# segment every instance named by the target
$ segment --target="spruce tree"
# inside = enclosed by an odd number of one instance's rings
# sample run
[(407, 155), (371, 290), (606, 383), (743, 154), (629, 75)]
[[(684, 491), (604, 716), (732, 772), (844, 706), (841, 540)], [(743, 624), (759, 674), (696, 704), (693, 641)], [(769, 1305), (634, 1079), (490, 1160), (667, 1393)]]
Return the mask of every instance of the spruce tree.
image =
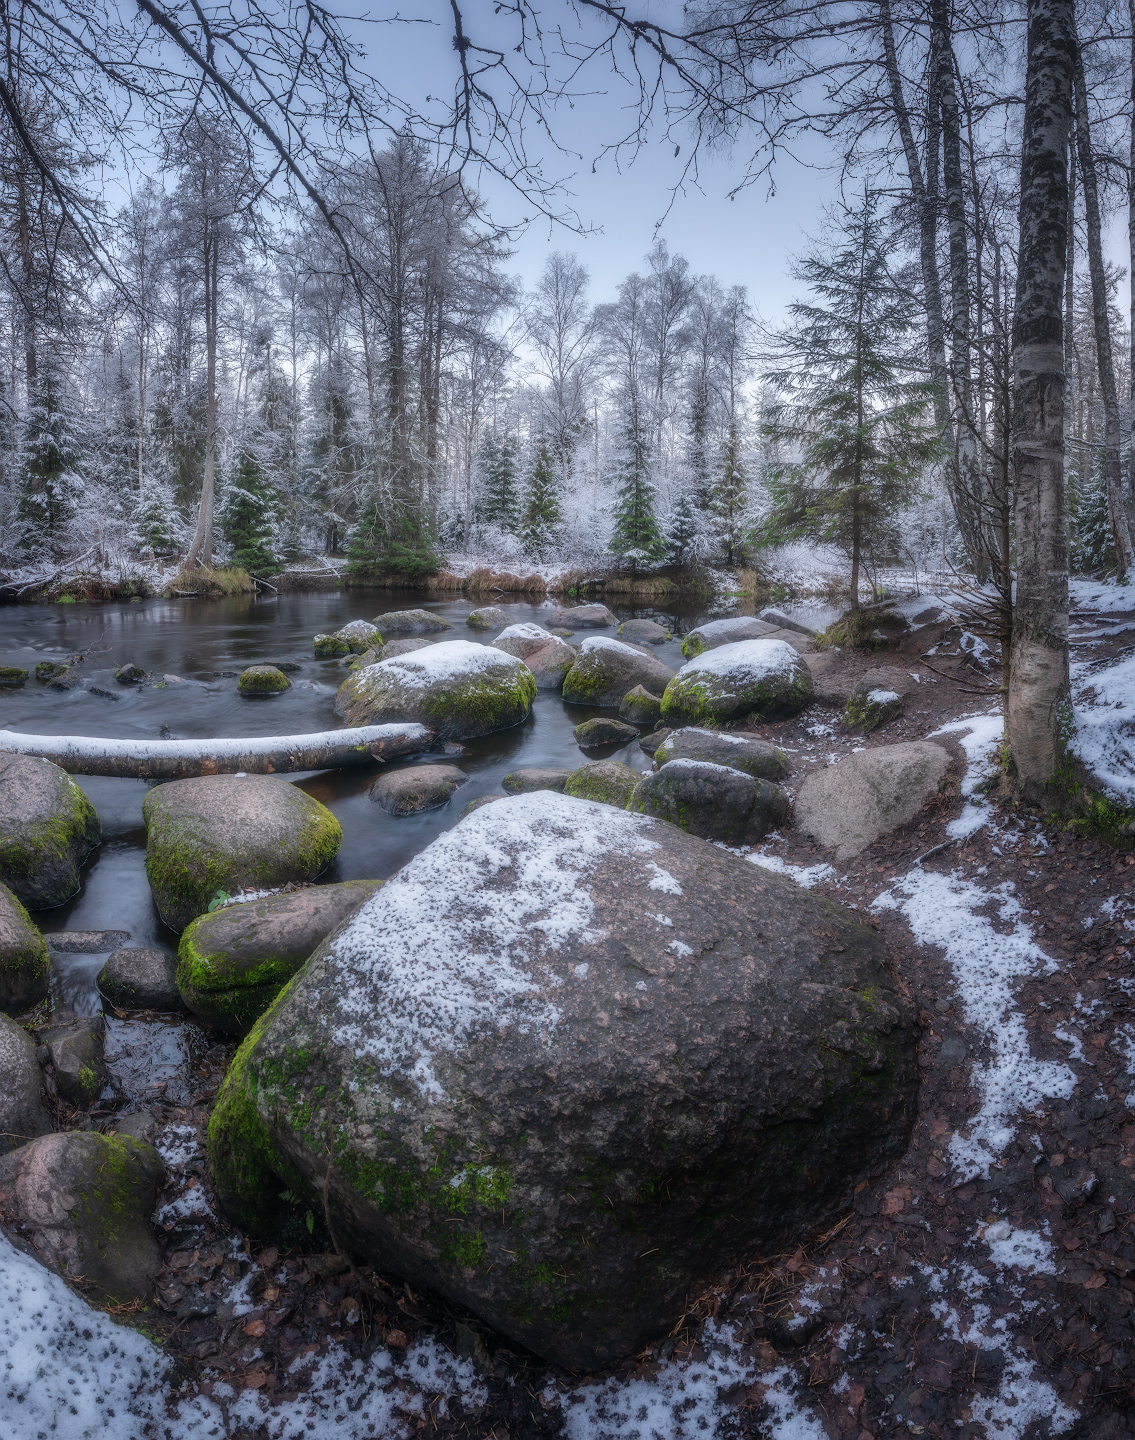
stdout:
[(416, 508), (409, 505), (393, 506), (384, 503), (377, 491), (366, 503), (350, 533), (347, 549), (349, 576), (363, 579), (396, 578), (412, 584), (437, 571), (440, 563), (435, 536), (427, 518)]
[(547, 443), (542, 438), (537, 445), (525, 486), (524, 504), (520, 522), (520, 536), (527, 550), (540, 561), (546, 559), (553, 551), (563, 523), (557, 484)]
[(787, 398), (771, 410), (764, 433), (798, 459), (770, 467), (768, 485), (772, 507), (758, 533), (767, 543), (800, 538), (837, 543), (851, 559), (851, 608), (857, 611), (860, 567), (902, 507), (915, 499), (923, 471), (940, 454), (940, 439), (930, 410), (934, 389), (902, 351), (916, 320), (909, 294), (894, 284), (888, 265), (888, 250), (875, 196), (867, 192), (858, 208), (841, 207), (824, 242), (801, 260), (793, 272), (810, 286), (815, 298), (790, 305), (791, 324), (775, 336), (782, 364), (767, 377)]
[(49, 359), (41, 369), (24, 424), (19, 461), (22, 483), (17, 515), (22, 527), (21, 548), (28, 552), (52, 551), (63, 539), (64, 528), (73, 515), (78, 498), (84, 487), (77, 470), (79, 445), (62, 392), (62, 380), (56, 365)]
[(1104, 461), (1102, 455), (1086, 466), (1076, 462), (1069, 475), (1069, 506), (1071, 514), (1071, 554), (1072, 568), (1075, 573), (1098, 575), (1114, 573), (1117, 567), (1114, 531), (1110, 520)]
[(649, 445), (637, 406), (632, 406), (617, 461), (615, 477), (617, 491), (614, 512), (615, 524), (609, 545), (610, 553), (622, 564), (629, 566), (633, 576), (639, 568), (650, 568), (661, 563), (667, 555), (667, 544), (661, 533), (655, 513), (655, 492), (649, 476)]
[(259, 578), (269, 578), (279, 573), (283, 567), (274, 552), (274, 537), (275, 499), (256, 461), (246, 453), (241, 456), (240, 464), (236, 475), (228, 488), (223, 515), (224, 534), (232, 553), (232, 563)]
[(157, 556), (171, 555), (177, 549), (177, 534), (180, 527), (172, 488), (169, 484), (150, 478), (145, 481), (135, 504), (131, 522), (132, 539), (141, 548), (150, 550)]
[(517, 476), (517, 455), (515, 447), (509, 439), (499, 440), (489, 434), (482, 440), (477, 459), (477, 466), (481, 481), (481, 491), (476, 510), (479, 523), (495, 525), (505, 532), (515, 532), (518, 522), (519, 502)]
[(668, 548), (667, 562), (678, 567), (686, 565), (692, 557), (694, 543), (698, 534), (697, 520), (689, 495), (684, 491), (680, 496), (668, 520), (666, 531), (666, 540)]
[(734, 423), (729, 429), (722, 453), (720, 474), (711, 494), (711, 509), (714, 531), (720, 544), (726, 564), (731, 566), (740, 562), (744, 534), (748, 492), (748, 483), (741, 455), (737, 427)]

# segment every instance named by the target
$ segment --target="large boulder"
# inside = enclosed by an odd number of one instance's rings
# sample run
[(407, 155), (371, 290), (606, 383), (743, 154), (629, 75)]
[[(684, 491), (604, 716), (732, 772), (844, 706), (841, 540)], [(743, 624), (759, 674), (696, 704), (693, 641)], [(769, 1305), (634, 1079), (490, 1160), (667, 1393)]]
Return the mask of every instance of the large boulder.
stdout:
[(564, 680), (563, 697), (566, 702), (616, 708), (628, 692), (639, 685), (651, 693), (663, 692), (674, 676), (674, 672), (653, 655), (610, 637), (592, 636), (583, 641), (576, 659)]
[(435, 763), (411, 766), (387, 772), (377, 778), (370, 787), (369, 798), (391, 814), (405, 816), (443, 807), (469, 778), (467, 774), (455, 766)]
[(625, 745), (639, 738), (638, 728), (612, 717), (595, 717), (575, 727), (573, 737), (580, 748), (585, 749), (611, 744), (620, 744)]
[(181, 931), (219, 896), (275, 888), (291, 882), (314, 880), (334, 858), (343, 837), (339, 822), (326, 807), (281, 777), (222, 775), (168, 782), (149, 791), (142, 805), (147, 829), (146, 871), (160, 917), (174, 930)]
[(50, 1268), (84, 1286), (84, 1292), (99, 1303), (116, 1304), (151, 1300), (155, 1278), (161, 1265), (161, 1255), (149, 1222), (165, 1166), (155, 1147), (124, 1135), (105, 1136), (94, 1132), (69, 1132), (41, 1136), (0, 1158), (0, 1221), (11, 1240)]
[(291, 683), (286, 674), (273, 665), (258, 665), (245, 668), (238, 678), (238, 691), (241, 695), (255, 697), (278, 694), (291, 687)]
[(79, 1017), (72, 1014), (58, 1015), (54, 1024), (38, 1031), (37, 1040), (47, 1049), (57, 1091), (64, 1100), (77, 1108), (87, 1108), (100, 1096), (107, 1079), (104, 1051), (105, 1035), (104, 1019), (101, 1013), (90, 1017)]
[(813, 640), (818, 636), (819, 631), (805, 622), (790, 616), (784, 611), (775, 607), (767, 607), (761, 611), (760, 618), (765, 621), (782, 629), (791, 630)]
[(46, 1101), (43, 1075), (32, 1039), (16, 1022), (4, 1014), (0, 1014), (0, 1157), (30, 1140), (52, 1132), (52, 1119)]
[(631, 724), (655, 726), (661, 721), (661, 696), (649, 693), (643, 686), (637, 685), (624, 696), (619, 705), (619, 717)]
[(790, 771), (787, 757), (780, 749), (753, 736), (689, 727), (670, 731), (653, 752), (656, 769), (678, 758), (710, 762), (743, 771), (756, 778), (772, 781), (784, 780)]
[(587, 1371), (670, 1331), (707, 1278), (773, 1246), (796, 1245), (846, 1211), (857, 1183), (879, 1173), (905, 1150), (918, 1082), (913, 1015), (886, 965), (880, 935), (829, 901), (664, 823), (546, 792), (501, 799), (476, 811), (410, 861), (307, 966), (237, 1053), (209, 1124), (209, 1152), (221, 1202), (247, 1227), (263, 1220), (265, 1199), (288, 1187), (331, 1215), (337, 1236), (362, 1259), (435, 1291), (553, 1362)]
[(183, 1007), (176, 980), (177, 958), (172, 952), (154, 947), (138, 948), (121, 947), (113, 951), (98, 974), (96, 983), (101, 994), (113, 1006), (123, 1009), (179, 1010)]
[(334, 633), (336, 638), (347, 643), (352, 653), (361, 653), (377, 644), (381, 644), (383, 637), (376, 625), (360, 618), (346, 624)]
[(615, 627), (618, 622), (613, 613), (604, 605), (598, 603), (573, 607), (569, 609), (562, 608), (551, 611), (547, 617), (548, 626), (565, 629), (573, 633), (578, 630), (585, 629)]
[(767, 638), (777, 638), (778, 628), (754, 617), (743, 616), (728, 618), (707, 622), (688, 632), (681, 642), (682, 655), (690, 659), (708, 650), (750, 639)]
[(399, 656), (413, 653), (424, 648), (428, 648), (431, 642), (422, 638), (404, 637), (381, 646), (378, 652), (369, 652), (377, 659), (391, 659)]
[(402, 611), (388, 612), (374, 617), (374, 624), (384, 638), (392, 634), (402, 634), (411, 635), (435, 633), (452, 628), (449, 622), (433, 613), (420, 608)]
[(0, 1010), (16, 1014), (28, 1009), (47, 996), (49, 983), (50, 957), (46, 942), (23, 906), (5, 885), (0, 884)]
[(657, 771), (640, 779), (627, 807), (633, 811), (657, 817), (704, 839), (739, 845), (752, 845), (787, 821), (791, 808), (788, 796), (779, 786), (727, 766), (697, 759), (672, 759)]
[(428, 725), (442, 742), (473, 738), (517, 725), (528, 716), (538, 688), (529, 668), (520, 660), (492, 647), (463, 640), (439, 643), (413, 653), (385, 660), (350, 674), (337, 691), (335, 707), (351, 726), (417, 720)]
[(813, 677), (814, 699), (821, 704), (844, 708), (856, 681), (854, 669), (843, 652), (837, 646), (804, 655), (804, 659)]
[(950, 762), (946, 749), (926, 740), (855, 751), (837, 764), (811, 773), (798, 790), (794, 813), (795, 825), (823, 846), (834, 850), (838, 860), (852, 859), (877, 839), (909, 822), (936, 792)]
[(523, 660), (533, 674), (539, 689), (561, 689), (565, 675), (574, 663), (577, 656), (576, 649), (534, 622), (524, 622), (507, 627), (492, 643), (492, 647)]
[(811, 701), (814, 683), (806, 663), (790, 645), (777, 639), (757, 639), (723, 645), (687, 663), (667, 686), (662, 699), (662, 717), (668, 726), (721, 723), (751, 714), (765, 721), (794, 715)]
[(198, 918), (182, 933), (177, 960), (177, 983), (182, 1001), (199, 1020), (225, 1033), (243, 1037), (325, 938), (349, 919), (382, 884), (378, 880), (355, 880), (332, 885), (309, 887), (295, 892), (229, 905)]
[(471, 611), (466, 619), (466, 626), (475, 630), (488, 630), (508, 626), (509, 622), (509, 616), (501, 607), (487, 606)]
[(667, 642), (673, 638), (670, 631), (653, 620), (643, 618), (628, 620), (619, 626), (616, 633), (618, 638), (631, 643), (646, 644), (659, 644)]
[(558, 639), (551, 632), (535, 622), (521, 622), (509, 626), (491, 643), (491, 647), (522, 660), (526, 660)]
[(640, 773), (624, 763), (611, 759), (588, 762), (573, 771), (564, 788), (564, 793), (574, 798), (592, 801), (624, 809), (628, 803), (641, 777)]
[(30, 909), (56, 908), (72, 897), (80, 888), (79, 868), (91, 849), (101, 841), (101, 823), (89, 799), (71, 775), (45, 759), (0, 753), (0, 880)]

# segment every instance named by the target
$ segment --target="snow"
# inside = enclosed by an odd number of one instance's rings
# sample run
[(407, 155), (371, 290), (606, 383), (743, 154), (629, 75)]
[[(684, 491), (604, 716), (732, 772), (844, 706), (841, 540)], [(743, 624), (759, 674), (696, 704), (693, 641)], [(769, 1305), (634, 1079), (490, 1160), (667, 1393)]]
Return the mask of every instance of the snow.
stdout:
[(279, 751), (361, 746), (395, 738), (425, 739), (430, 732), (418, 723), (393, 723), (295, 735), (259, 737), (145, 741), (137, 739), (110, 739), (101, 737), (30, 735), (0, 729), (0, 751), (50, 758), (120, 759), (137, 762), (206, 756), (218, 759), (272, 754)]
[(681, 735), (700, 735), (709, 737), (716, 740), (741, 746), (745, 746), (751, 743), (751, 739), (727, 732), (710, 730), (698, 727), (685, 727), (676, 731), (668, 738), (667, 743), (672, 745)]
[(678, 678), (708, 676), (727, 683), (751, 685), (769, 677), (793, 678), (803, 663), (795, 649), (785, 641), (772, 638), (739, 641), (721, 646), (689, 660), (678, 672)]
[(534, 622), (522, 622), (510, 626), (502, 630), (497, 637), (497, 641), (514, 638), (525, 639), (535, 639), (544, 638), (550, 641), (556, 638), (545, 628)]
[(1014, 1228), (1005, 1221), (998, 1221), (984, 1228), (982, 1238), (988, 1246), (992, 1262), (1001, 1269), (1016, 1268), (1026, 1273), (1057, 1274), (1051, 1240), (1038, 1232)]
[[(329, 949), (321, 985), (338, 997), (334, 1042), (373, 1060), (382, 1075), (408, 1071), (423, 1095), (436, 1098), (444, 1092), (434, 1066), (440, 1053), (454, 1051), (478, 1027), (513, 1024), (525, 1031), (550, 1032), (559, 1022), (559, 1010), (539, 992), (561, 984), (549, 962), (570, 939), (587, 940), (594, 911), (588, 880), (607, 854), (645, 857), (661, 847), (650, 837), (658, 822), (593, 802), (544, 791), (505, 798), (476, 811), (421, 852), (368, 900)], [(644, 862), (640, 877), (645, 891), (659, 876)], [(375, 1018), (375, 994), (382, 989), (382, 1016)]]
[(967, 760), (967, 768), (960, 787), (965, 804), (961, 815), (946, 825), (946, 833), (951, 839), (962, 840), (975, 833), (986, 824), (989, 814), (981, 799), (977, 797), (977, 787), (992, 776), (996, 768), (996, 755), (1003, 736), (1003, 716), (999, 711), (966, 717), (941, 726), (927, 737), (965, 732), (959, 742)]
[(653, 862), (649, 862), (648, 867), (654, 874), (648, 885), (649, 889), (679, 896), (683, 894), (680, 884), (671, 874)]
[(776, 856), (762, 852), (753, 852), (746, 857), (749, 862), (773, 872), (790, 878), (804, 888), (811, 888), (818, 884), (833, 881), (837, 878), (837, 873), (831, 865), (822, 863), (807, 867), (793, 865)]
[(736, 777), (743, 773), (734, 768), (710, 761), (696, 759), (689, 757), (678, 757), (664, 763), (659, 773), (683, 769), (692, 769), (699, 772), (708, 771), (716, 771), (732, 777)]
[(601, 636), (590, 636), (583, 640), (580, 646), (580, 656), (602, 652), (611, 652), (638, 660), (642, 659), (642, 652), (623, 642), (613, 638)]
[(479, 677), (501, 678), (519, 673), (530, 674), (523, 662), (495, 648), (465, 640), (453, 640), (431, 645), (421, 650), (383, 660), (356, 672), (360, 688), (368, 688), (380, 679), (393, 678), (398, 684), (410, 689), (423, 689), (457, 683)]
[[(1069, 741), (1069, 749), (1083, 764), (1102, 788), (1105, 795), (1123, 805), (1135, 805), (1135, 656), (1129, 656), (1103, 668), (1093, 668), (1099, 662), (1077, 662), (1071, 666), (1074, 729)], [(1129, 603), (1135, 603), (1135, 590), (1129, 593)]]
[(1128, 612), (1135, 609), (1135, 588), (1111, 582), (1072, 578), (1068, 581), (1070, 609), (1074, 611), (1089, 611), (1100, 614)]
[(748, 616), (744, 617), (733, 617), (710, 621), (698, 626), (691, 634), (709, 640), (716, 639), (723, 636), (738, 635), (744, 636), (754, 623), (755, 617)]
[(868, 692), (867, 699), (870, 703), (879, 706), (890, 704), (900, 699), (898, 692), (882, 689), (873, 689)]
[(362, 619), (357, 619), (346, 624), (334, 633), (335, 637), (347, 640), (368, 640), (379, 635), (378, 627)]

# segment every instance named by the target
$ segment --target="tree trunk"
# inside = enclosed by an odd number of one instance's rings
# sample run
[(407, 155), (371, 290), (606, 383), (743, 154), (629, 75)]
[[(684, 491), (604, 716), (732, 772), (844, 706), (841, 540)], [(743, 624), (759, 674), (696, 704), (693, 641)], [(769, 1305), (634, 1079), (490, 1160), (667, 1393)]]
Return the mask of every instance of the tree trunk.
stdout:
[[(1102, 246), (1098, 183), (1092, 146), (1082, 59), (1078, 47), (1075, 58), (1075, 108), (1076, 146), (1083, 189), (1095, 340), (1104, 417), (1105, 476), (1109, 515), (1115, 541), (1118, 573), (1121, 579), (1131, 571), (1135, 559), (1123, 492), (1120, 450), (1120, 415), (1108, 309), (1107, 281)], [(1073, 246), (1070, 233), (1069, 250)]]
[(204, 310), (206, 336), (207, 382), (206, 448), (203, 480), (198, 517), (194, 537), (185, 563), (187, 568), (197, 563), (211, 564), (213, 555), (217, 397), (216, 392), (216, 367), (218, 332), (218, 262), (219, 240), (207, 231), (203, 248)]
[[(1128, 205), (1130, 266), (1128, 272), (1129, 280), (1135, 280), (1135, 0), (1129, 0), (1129, 22), (1131, 30), (1131, 90), (1132, 110), (1128, 178)], [(1135, 516), (1132, 512), (1132, 506), (1135, 501), (1135, 282), (1130, 287), (1131, 344), (1129, 385), (1130, 425), (1127, 492), (1129, 527), (1135, 526)]]
[(1009, 742), (1018, 773), (1027, 792), (1037, 793), (1053, 780), (1062, 751), (1061, 726), (1068, 697), (1068, 575), (1067, 520), (1064, 475), (1064, 369), (1061, 316), (1067, 241), (1067, 161), (1072, 119), (1075, 41), (1073, 0), (1028, 0), (1027, 68), (1022, 143), (1019, 255), (1013, 342), (1013, 399), (1012, 466), (1015, 494), (1017, 581), (1008, 705)]

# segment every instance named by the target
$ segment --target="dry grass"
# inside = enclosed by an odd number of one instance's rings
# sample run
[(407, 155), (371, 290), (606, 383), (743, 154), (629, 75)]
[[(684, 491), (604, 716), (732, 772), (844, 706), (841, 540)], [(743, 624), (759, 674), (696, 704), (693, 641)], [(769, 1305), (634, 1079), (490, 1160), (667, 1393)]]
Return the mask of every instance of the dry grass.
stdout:
[(535, 595), (544, 595), (548, 589), (543, 577), (535, 573), (521, 575), (507, 571), (482, 567), (473, 571), (465, 578), (464, 587), (467, 593), (485, 594), (492, 593)]
[(168, 596), (196, 595), (203, 597), (212, 597), (255, 593), (256, 585), (245, 569), (236, 566), (216, 568), (200, 566), (192, 569), (184, 567), (168, 582), (164, 593)]
[(675, 581), (665, 576), (638, 577), (636, 578), (623, 575), (607, 576), (603, 583), (604, 594), (625, 596), (632, 599), (656, 600), (679, 594), (679, 587)]

